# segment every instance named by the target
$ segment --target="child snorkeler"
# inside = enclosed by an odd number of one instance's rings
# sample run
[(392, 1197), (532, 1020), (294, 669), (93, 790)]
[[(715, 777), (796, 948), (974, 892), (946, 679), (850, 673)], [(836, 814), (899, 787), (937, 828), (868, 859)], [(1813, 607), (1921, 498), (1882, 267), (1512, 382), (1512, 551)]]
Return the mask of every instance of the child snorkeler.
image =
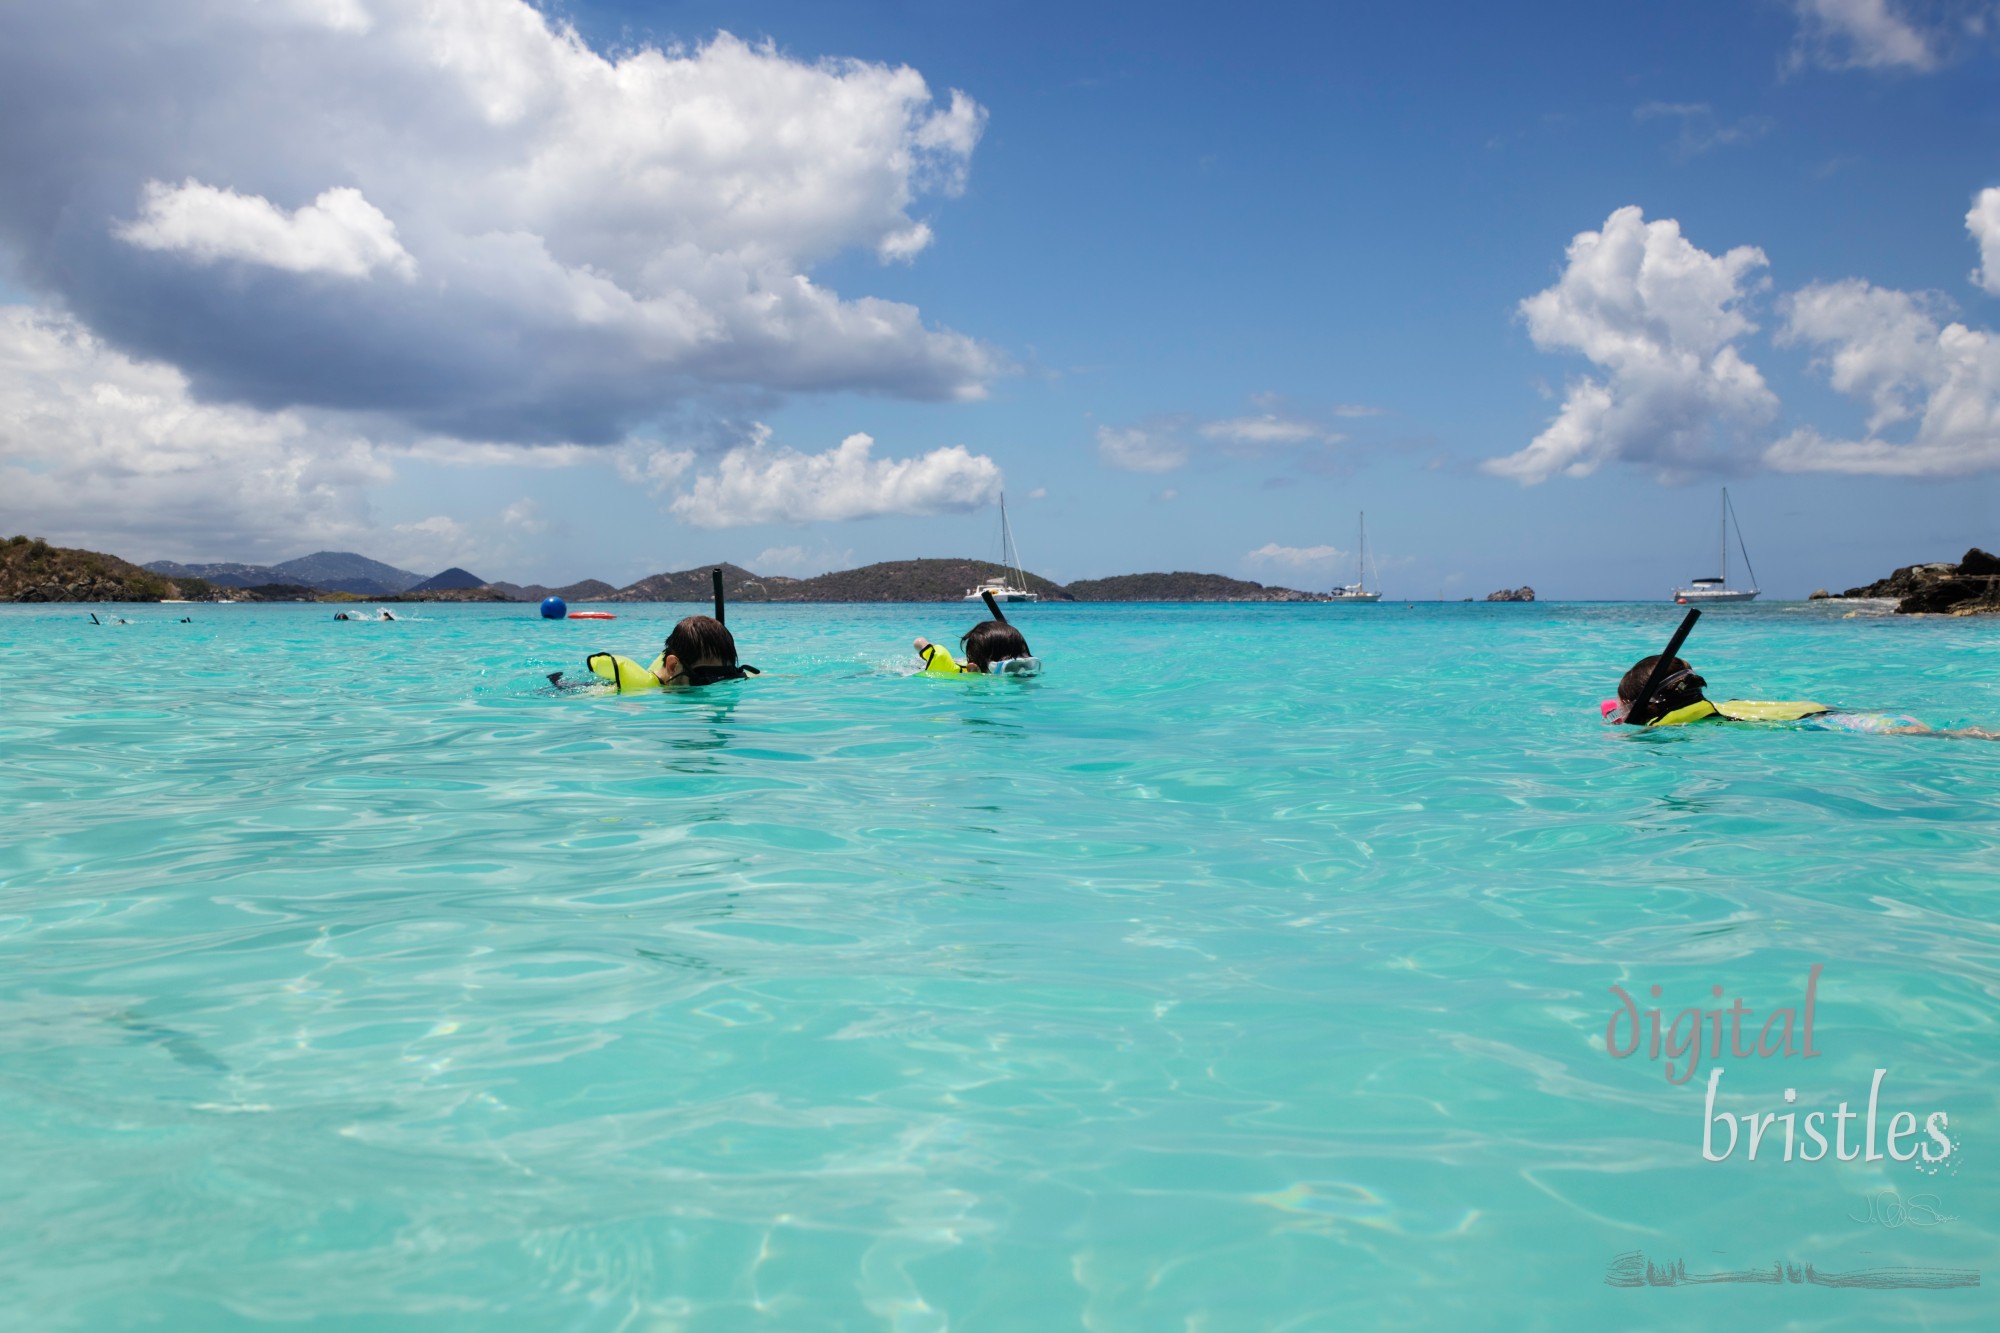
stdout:
[(943, 648), (922, 637), (915, 638), (913, 646), (924, 663), (926, 672), (941, 674), (1036, 674), (1040, 666), (1019, 630), (1002, 619), (979, 622), (960, 639), (966, 659), (962, 664)]
[(629, 658), (603, 652), (591, 654), (586, 664), (595, 675), (616, 685), (621, 692), (654, 689), (677, 689), (698, 687), (759, 674), (757, 667), (738, 664), (736, 646), (730, 630), (718, 619), (697, 615), (681, 619), (667, 638), (661, 654), (648, 666), (641, 666)]
[[(1875, 712), (1840, 710), (1809, 701), (1708, 700), (1703, 693), (1708, 682), (1680, 657), (1669, 658), (1663, 666), (1659, 654), (1641, 659), (1620, 680), (1617, 699), (1604, 701), (1600, 709), (1606, 721), (1647, 727), (1674, 726), (1713, 720), (1745, 722), (1791, 722), (1811, 730), (1836, 730), (1885, 735), (1925, 735), (2000, 740), (2000, 734), (1976, 728), (1937, 730), (1909, 716)], [(1657, 672), (1658, 677), (1649, 694), (1646, 688)]]
[(725, 680), (743, 679), (757, 673), (756, 668), (739, 666), (733, 635), (723, 623), (711, 617), (697, 615), (682, 619), (667, 638), (662, 654), (649, 669), (663, 688), (699, 687)]

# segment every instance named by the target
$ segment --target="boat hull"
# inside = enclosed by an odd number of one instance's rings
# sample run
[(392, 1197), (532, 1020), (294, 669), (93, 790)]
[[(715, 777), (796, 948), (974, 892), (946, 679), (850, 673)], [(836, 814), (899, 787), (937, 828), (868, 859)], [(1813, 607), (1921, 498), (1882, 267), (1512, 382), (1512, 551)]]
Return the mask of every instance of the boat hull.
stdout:
[(1676, 604), (1689, 604), (1721, 602), (1747, 602), (1755, 600), (1759, 595), (1759, 590), (1701, 589), (1675, 589), (1673, 599)]
[(1380, 601), (1383, 594), (1374, 592), (1362, 593), (1334, 592), (1328, 596), (1327, 601), (1332, 604), (1372, 604)]

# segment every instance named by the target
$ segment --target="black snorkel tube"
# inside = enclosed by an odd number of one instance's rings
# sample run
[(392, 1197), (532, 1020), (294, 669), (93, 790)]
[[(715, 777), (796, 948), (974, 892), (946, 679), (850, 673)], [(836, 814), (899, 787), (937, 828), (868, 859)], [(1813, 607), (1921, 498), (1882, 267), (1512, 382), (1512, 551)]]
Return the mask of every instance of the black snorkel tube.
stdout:
[(982, 590), (982, 597), (993, 619), (1004, 625), (1008, 622), (998, 603), (990, 589)]
[(1699, 608), (1691, 607), (1656, 662), (1643, 688), (1627, 708), (1625, 716), (1619, 720), (1624, 723), (1643, 726), (1648, 724), (1635, 720), (1631, 713), (1650, 701), (1654, 692), (1670, 671), (1670, 665), (1675, 659), (1701, 613)]
[[(704, 685), (730, 679), (739, 679), (762, 674), (758, 668), (745, 664), (740, 664), (733, 668), (691, 668), (686, 671), (691, 685)], [(724, 577), (722, 567), (713, 567), (711, 573), (714, 607), (714, 617), (718, 624), (726, 625), (725, 612)]]

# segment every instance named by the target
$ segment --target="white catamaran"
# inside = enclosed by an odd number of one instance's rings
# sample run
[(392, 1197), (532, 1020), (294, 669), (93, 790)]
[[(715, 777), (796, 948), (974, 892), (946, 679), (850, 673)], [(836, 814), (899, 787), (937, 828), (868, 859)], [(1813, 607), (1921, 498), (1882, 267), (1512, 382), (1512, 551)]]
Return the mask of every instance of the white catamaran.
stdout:
[(1001, 535), (1002, 540), (1001, 563), (1007, 568), (1008, 576), (989, 579), (969, 590), (962, 600), (970, 602), (980, 602), (989, 592), (997, 602), (1038, 602), (1041, 595), (1030, 590), (1012, 536), (1003, 492), (1000, 499)]
[[(1696, 578), (1687, 586), (1674, 589), (1673, 600), (1679, 604), (1722, 602), (1749, 602), (1760, 594), (1744, 541), (1725, 487), (1722, 491), (1720, 525), (1720, 576)], [(1727, 541), (1731, 524), (1735, 523), (1737, 537), (1745, 568), (1750, 580), (1748, 589), (1733, 588), (1728, 584)]]
[(1370, 591), (1365, 588), (1365, 512), (1359, 515), (1359, 537), (1356, 554), (1357, 564), (1357, 578), (1354, 583), (1335, 587), (1328, 596), (1330, 601), (1340, 603), (1376, 603), (1383, 596), (1380, 590)]

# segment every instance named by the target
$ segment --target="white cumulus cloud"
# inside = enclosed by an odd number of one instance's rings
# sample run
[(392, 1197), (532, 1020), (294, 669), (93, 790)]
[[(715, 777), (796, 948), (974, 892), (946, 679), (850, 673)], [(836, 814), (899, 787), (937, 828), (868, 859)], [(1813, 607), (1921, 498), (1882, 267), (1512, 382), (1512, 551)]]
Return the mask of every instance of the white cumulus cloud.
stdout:
[(1740, 309), (1767, 263), (1761, 250), (1746, 245), (1714, 256), (1686, 241), (1674, 219), (1647, 222), (1637, 206), (1614, 211), (1601, 230), (1581, 233), (1569, 245), (1565, 270), (1556, 285), (1523, 301), (1520, 309), (1537, 348), (1580, 353), (1604, 374), (1575, 379), (1555, 420), (1526, 449), (1482, 464), (1484, 470), (1532, 485), (1560, 473), (1582, 477), (1612, 459), (1648, 464), (1669, 473), (1720, 465), (1729, 443), (1774, 417), (1778, 403), (1756, 368), (1740, 355), (1734, 342), (1756, 328)]
[(1793, 0), (1800, 23), (1800, 34), (1792, 56), (1795, 64), (1809, 61), (1831, 69), (1902, 69), (1920, 72), (1936, 68), (1941, 59), (1937, 46), (1939, 34), (1922, 29), (1905, 16), (1891, 0)]
[(660, 446), (633, 440), (624, 446), (614, 455), (614, 468), (622, 480), (642, 486), (657, 497), (680, 478), (695, 461), (695, 451)]
[(355, 189), (344, 187), (323, 191), (313, 203), (288, 214), (265, 199), (210, 187), (191, 179), (176, 188), (157, 181), (146, 183), (141, 218), (114, 229), (123, 240), (146, 249), (181, 252), (199, 261), (238, 260), (299, 273), (323, 272), (345, 277), (363, 278), (377, 268), (386, 268), (408, 282), (416, 276), (415, 261), (396, 240), (394, 224)]
[[(1809, 286), (1785, 301), (1782, 339), (1819, 348), (1833, 388), (1868, 403), (1867, 436), (1859, 440), (1829, 440), (1810, 427), (1795, 431), (1767, 449), (1764, 461), (1776, 471), (1946, 477), (2000, 469), (2000, 341), (1991, 333), (1941, 318), (1942, 299), (1875, 287), (1859, 279)], [(1883, 431), (1914, 419), (1917, 423), (1911, 438), (1898, 443), (1882, 438)]]
[(847, 520), (892, 514), (915, 515), (969, 511), (995, 502), (1001, 489), (1001, 470), (988, 456), (971, 454), (963, 445), (937, 449), (921, 456), (898, 460), (873, 458), (874, 439), (860, 432), (846, 437), (835, 449), (815, 455), (772, 444), (766, 429), (754, 443), (731, 450), (709, 471), (698, 475), (670, 507), (673, 514), (698, 527), (716, 528), (775, 522), (792, 523)]
[(1966, 217), (1967, 230), (1979, 248), (1982, 265), (1971, 274), (1971, 281), (1989, 294), (2000, 295), (2000, 188), (1989, 187), (1980, 191)]
[(95, 333), (141, 357), (173, 361), (203, 396), (272, 408), (309, 406), (387, 414), (414, 431), (490, 441), (612, 443), (681, 404), (715, 395), (854, 390), (929, 400), (977, 397), (1005, 365), (998, 353), (965, 335), (928, 325), (913, 305), (832, 291), (813, 278), (816, 265), (848, 251), (908, 263), (933, 241), (927, 200), (961, 190), (987, 113), (963, 91), (936, 95), (916, 69), (857, 60), (803, 59), (723, 33), (696, 47), (602, 52), (525, 0), (319, 0), (190, 6), (171, 0), (68, 0), (62, 5), (0, 5), (0, 239), (21, 282), (74, 312)]
[(391, 482), (402, 459), (461, 467), (567, 467), (606, 460), (605, 451), (566, 446), (522, 448), (444, 438), (385, 439), (369, 431), (380, 422), (309, 409), (265, 410), (199, 399), (182, 372), (166, 363), (135, 358), (106, 344), (70, 315), (15, 305), (0, 307), (0, 532), (24, 532), (133, 559), (279, 561), (316, 549), (357, 550), (420, 571), (460, 563), (489, 574), (491, 562), (519, 557), (519, 540), (561, 530), (544, 520), (535, 501), (524, 499), (495, 514), (438, 514), (403, 524), (382, 523), (371, 511), (371, 496)]
[[(390, 478), (391, 469), (381, 450), (359, 434), (315, 423), (305, 415), (199, 402), (189, 394), (186, 377), (169, 365), (133, 359), (106, 346), (72, 318), (17, 306), (0, 307), (0, 526), (135, 558), (291, 558), (318, 544), (340, 548), (370, 532), (365, 490)], [(228, 550), (217, 551), (218, 534), (227, 534)]]

